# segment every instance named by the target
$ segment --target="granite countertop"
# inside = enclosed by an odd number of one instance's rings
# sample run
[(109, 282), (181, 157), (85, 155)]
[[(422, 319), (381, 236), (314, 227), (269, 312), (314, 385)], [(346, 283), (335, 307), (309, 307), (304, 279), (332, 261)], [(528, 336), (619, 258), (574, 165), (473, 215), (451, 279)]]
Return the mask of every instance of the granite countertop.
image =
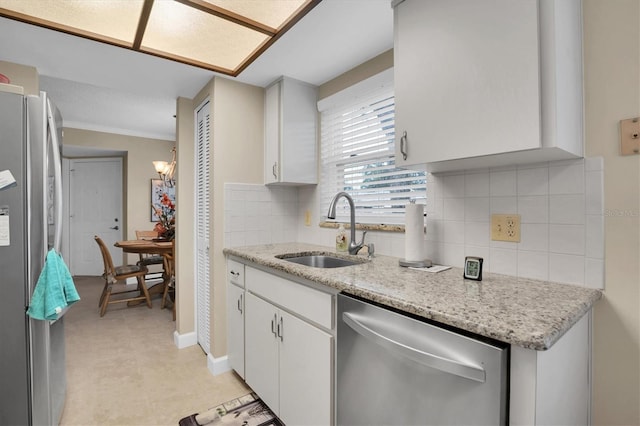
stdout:
[(317, 251), (336, 253), (332, 248), (300, 243), (284, 243), (230, 248), (224, 249), (224, 253), (249, 262), (289, 274), (292, 278), (299, 277), (406, 312), (514, 345), (536, 350), (547, 350), (602, 297), (601, 291), (578, 286), (493, 274), (483, 274), (483, 282), (464, 280), (461, 267), (435, 273), (408, 269), (398, 266), (398, 258), (378, 255), (370, 262), (342, 268), (322, 269), (300, 265), (276, 258), (279, 254)]

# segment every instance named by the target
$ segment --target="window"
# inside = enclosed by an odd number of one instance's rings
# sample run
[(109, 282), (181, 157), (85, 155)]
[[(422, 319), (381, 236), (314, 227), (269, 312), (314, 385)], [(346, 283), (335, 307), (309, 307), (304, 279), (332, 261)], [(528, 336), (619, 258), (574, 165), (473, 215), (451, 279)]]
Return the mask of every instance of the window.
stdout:
[[(349, 193), (353, 199), (356, 207), (356, 220), (361, 223), (404, 223), (404, 207), (412, 199), (423, 203), (426, 198), (426, 181), (424, 172), (395, 168), (395, 154), (394, 99), (393, 86), (388, 81), (384, 83), (364, 84), (346, 94), (342, 92), (328, 101), (322, 100), (319, 104), (321, 115), (321, 217), (326, 217), (329, 205), (334, 195), (342, 190)], [(338, 206), (336, 220), (341, 221), (349, 221), (349, 204), (341, 200)]]

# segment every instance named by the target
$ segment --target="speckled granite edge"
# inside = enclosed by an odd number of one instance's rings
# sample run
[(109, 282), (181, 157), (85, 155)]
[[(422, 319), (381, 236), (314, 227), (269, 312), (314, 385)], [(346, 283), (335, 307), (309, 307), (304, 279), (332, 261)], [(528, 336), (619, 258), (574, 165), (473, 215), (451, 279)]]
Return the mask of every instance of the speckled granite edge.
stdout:
[[(320, 269), (296, 264), (274, 257), (281, 254), (319, 251), (333, 253), (328, 247), (297, 243), (279, 244), (230, 248), (224, 249), (224, 253), (254, 264), (280, 271), (292, 276), (310, 280), (323, 285), (419, 316), (487, 337), (529, 349), (544, 350), (549, 348), (585, 314), (602, 295), (600, 291), (579, 286), (506, 276), (497, 274), (487, 274), (482, 282), (463, 280), (460, 267), (437, 273), (418, 271), (400, 267), (397, 258), (386, 256), (377, 256), (371, 261), (344, 268)], [(351, 257), (340, 253), (341, 257)]]

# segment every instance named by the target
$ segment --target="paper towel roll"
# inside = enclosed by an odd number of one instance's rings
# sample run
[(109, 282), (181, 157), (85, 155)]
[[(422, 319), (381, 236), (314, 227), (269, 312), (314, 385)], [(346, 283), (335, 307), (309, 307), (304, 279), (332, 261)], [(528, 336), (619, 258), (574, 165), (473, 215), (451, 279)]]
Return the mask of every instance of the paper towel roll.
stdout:
[(409, 262), (423, 261), (426, 257), (425, 254), (424, 221), (424, 205), (411, 203), (406, 205), (405, 210), (405, 260)]

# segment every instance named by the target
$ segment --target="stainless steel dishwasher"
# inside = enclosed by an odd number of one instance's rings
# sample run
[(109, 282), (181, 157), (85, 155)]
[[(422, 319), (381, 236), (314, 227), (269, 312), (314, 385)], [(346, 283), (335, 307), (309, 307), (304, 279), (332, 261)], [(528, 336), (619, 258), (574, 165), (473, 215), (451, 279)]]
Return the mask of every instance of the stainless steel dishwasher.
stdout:
[(475, 339), (339, 293), (338, 299), (337, 357), (336, 374), (336, 416), (338, 425), (503, 425), (507, 423), (508, 345), (498, 342)]

